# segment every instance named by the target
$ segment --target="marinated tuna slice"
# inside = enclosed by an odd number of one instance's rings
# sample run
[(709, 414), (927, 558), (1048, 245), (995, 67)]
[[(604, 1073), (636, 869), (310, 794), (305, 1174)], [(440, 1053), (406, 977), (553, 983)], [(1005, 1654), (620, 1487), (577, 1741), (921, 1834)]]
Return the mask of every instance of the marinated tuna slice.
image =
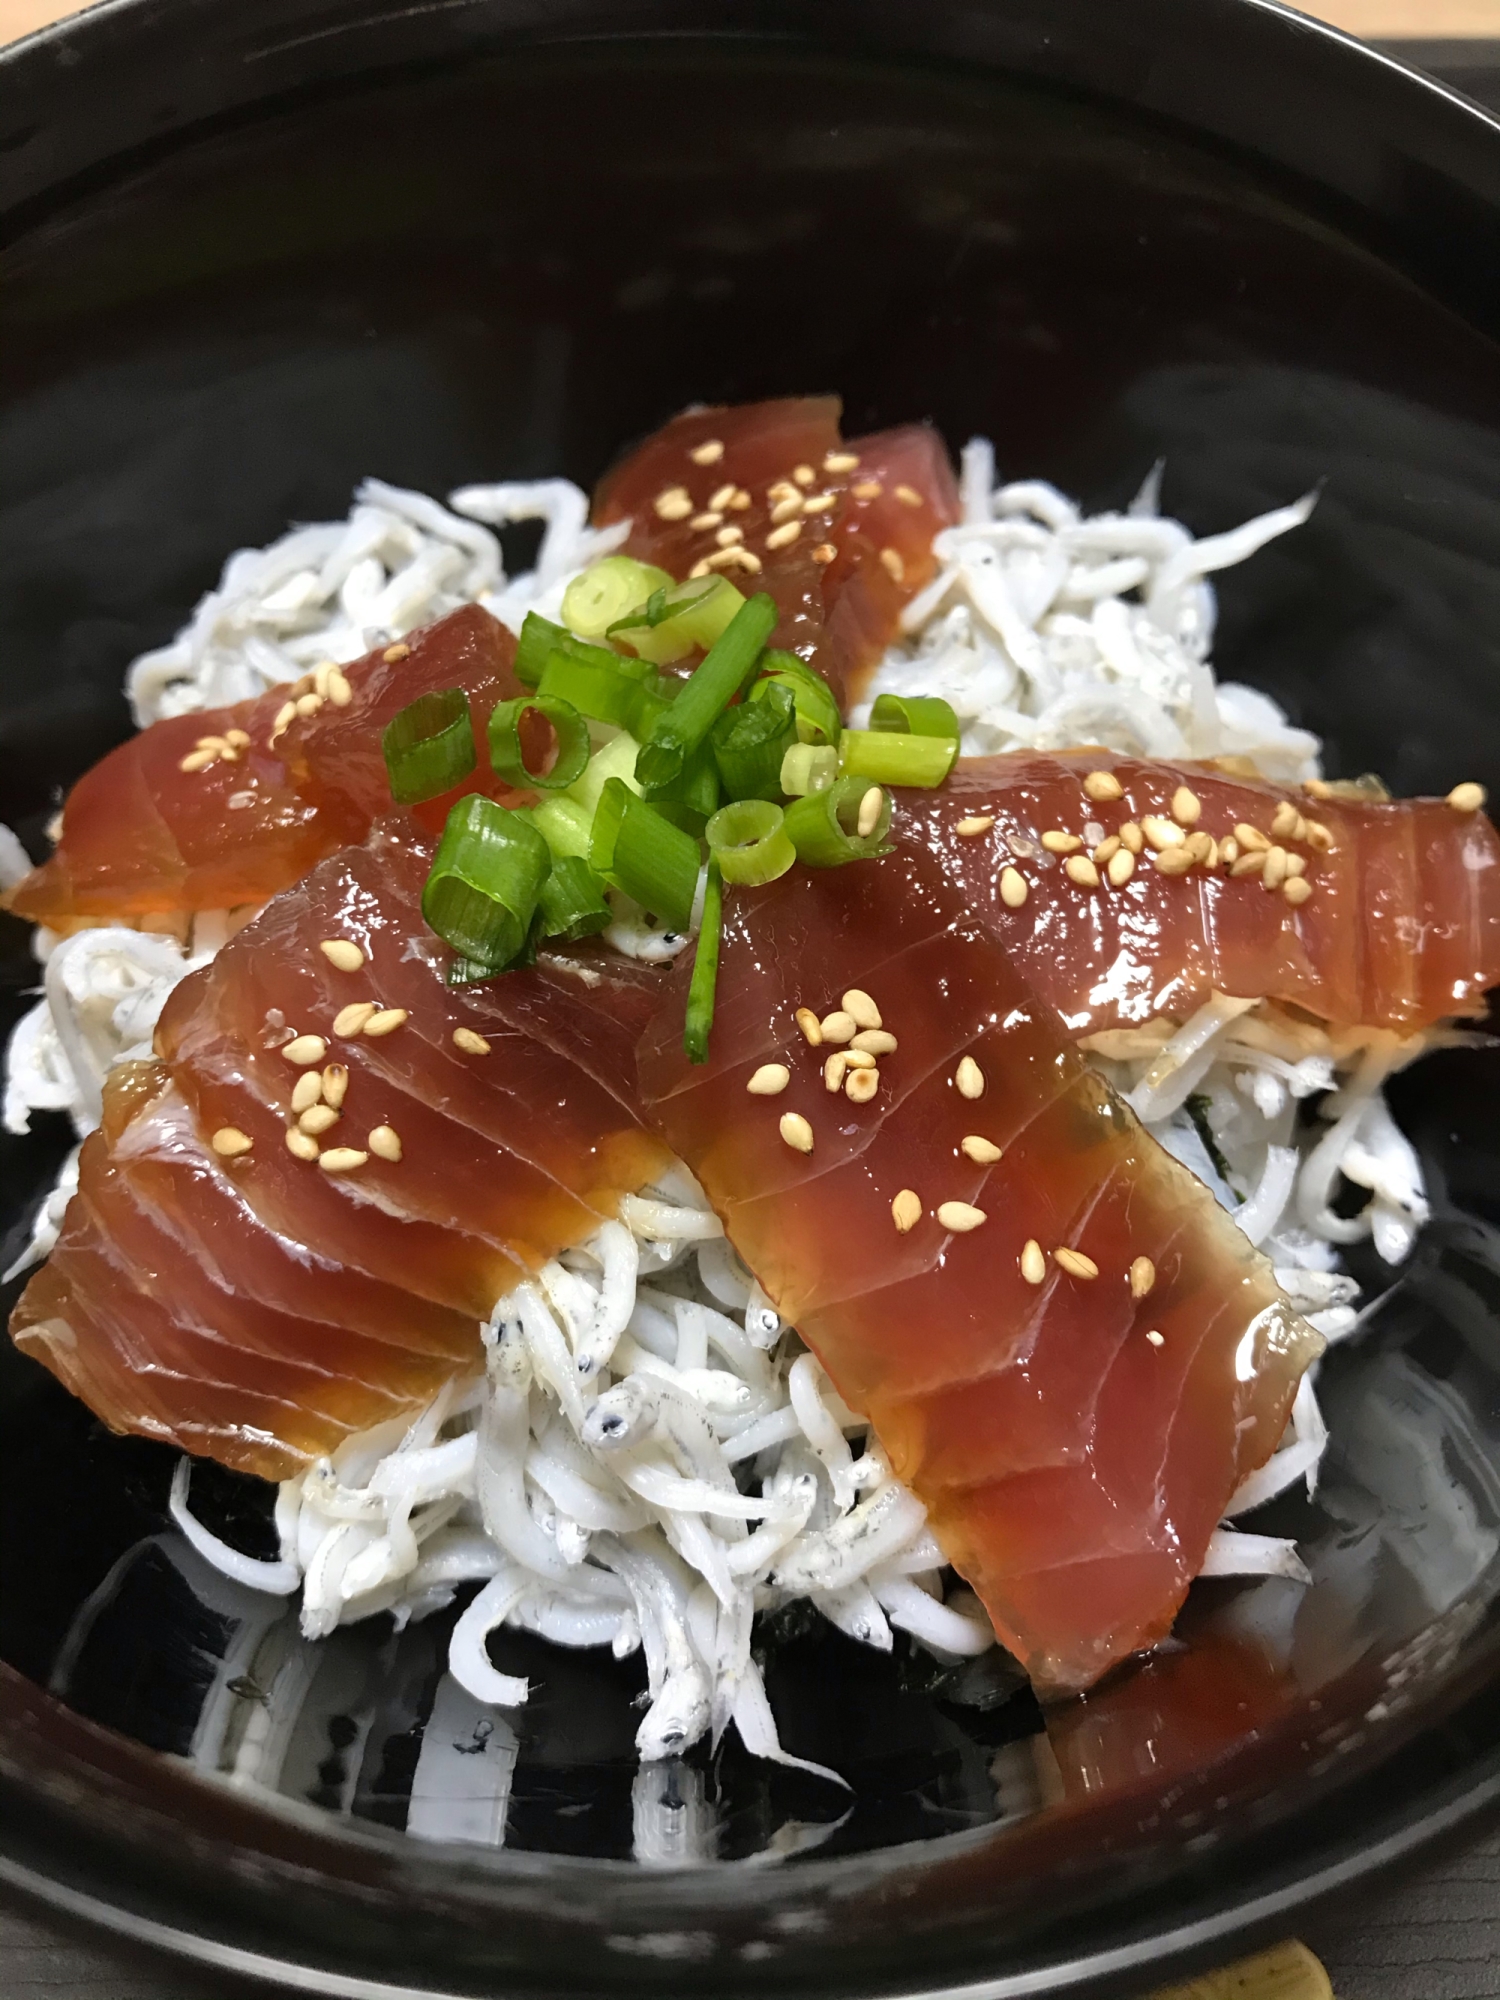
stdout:
[[(642, 1046), (642, 1093), (662, 1134), (702, 1180), (740, 1254), (821, 1359), (849, 1404), (869, 1417), (897, 1475), (922, 1498), (944, 1550), (981, 1595), (1001, 1636), (1044, 1690), (1079, 1688), (1168, 1630), (1232, 1490), (1276, 1448), (1302, 1371), (1322, 1343), (1287, 1307), (1266, 1264), (1198, 1182), (1156, 1145), (1082, 1057), (1004, 951), (968, 914), (930, 855), (912, 851), (874, 866), (791, 873), (766, 891), (734, 896), (726, 920), (711, 1062), (695, 1070), (681, 1056), (668, 1007)], [(840, 1045), (809, 1046), (793, 1017), (802, 1006), (825, 1017), (851, 988), (873, 997), (894, 1048), (876, 1047), (878, 1086), (866, 1102), (850, 1101)], [(772, 1098), (746, 1091), (751, 1074), (770, 1061), (790, 1068), (790, 1085)]]
[(1437, 800), (1386, 801), (1310, 794), (1201, 766), (1151, 762), (1089, 750), (963, 760), (940, 791), (902, 792), (893, 831), (901, 849), (937, 859), (1036, 993), (1079, 1037), (1165, 1015), (1183, 1020), (1215, 992), (1293, 1005), (1329, 1025), (1413, 1033), (1451, 1016), (1481, 1014), (1486, 990), (1500, 983), (1500, 840), (1486, 815)]
[(119, 746), (80, 779), (65, 800), (62, 837), (52, 857), (18, 884), (7, 905), (21, 917), (52, 924), (81, 917), (112, 918), (173, 910), (220, 909), (261, 902), (302, 877), (318, 860), (363, 837), (391, 800), (379, 735), (394, 714), (424, 693), (453, 686), (465, 687), (480, 725), (496, 701), (515, 695), (513, 635), (479, 607), (465, 607), (401, 647), (385, 648), (298, 690), (278, 687), (252, 703), (161, 720)]
[[(826, 396), (702, 409), (672, 419), (608, 475), (599, 488), (593, 515), (600, 526), (631, 518), (630, 552), (681, 578), (718, 569), (741, 588), (770, 591), (782, 614), (773, 642), (813, 661), (844, 700), (855, 699), (863, 678), (895, 634), (901, 607), (934, 576), (933, 535), (959, 518), (958, 496), (944, 445), (928, 426), (907, 426), (844, 443), (839, 435), (840, 400)], [(719, 538), (732, 529), (739, 535), (725, 548)]]

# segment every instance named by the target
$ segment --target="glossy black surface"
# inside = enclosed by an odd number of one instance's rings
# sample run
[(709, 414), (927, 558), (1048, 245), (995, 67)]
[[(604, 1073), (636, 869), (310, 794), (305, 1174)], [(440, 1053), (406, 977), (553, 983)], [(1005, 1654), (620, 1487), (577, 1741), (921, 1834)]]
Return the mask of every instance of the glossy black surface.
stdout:
[[(257, 8), (131, 0), (0, 61), (0, 809), (34, 841), (62, 785), (126, 727), (119, 686), (130, 656), (174, 631), (231, 548), (342, 510), (366, 471), (440, 493), (464, 479), (563, 471), (582, 481), (683, 401), (838, 388), (852, 429), (930, 415), (954, 443), (986, 430), (1007, 470), (1051, 476), (1094, 504), (1122, 500), (1164, 454), (1166, 506), (1205, 532), (1327, 481), (1312, 524), (1223, 581), (1219, 671), (1267, 687), (1328, 739), (1332, 770), (1380, 769), (1399, 790), (1500, 776), (1499, 135), (1480, 118), (1319, 31), (1230, 0), (1049, 0), (1048, 6), (792, 7), (465, 5), (389, 15), (361, 2)], [(1264, 1701), (1189, 1725), (1169, 1680), (1127, 1675), (1044, 1735), (1027, 1694), (948, 1686), (827, 1637), (771, 1632), (771, 1687), (788, 1745), (848, 1770), (854, 1802), (736, 1752), (635, 1780), (631, 1668), (506, 1637), (496, 1658), (543, 1683), (518, 1727), (470, 1712), (441, 1673), (443, 1627), (361, 1628), (309, 1649), (279, 1607), (213, 1579), (164, 1525), (165, 1457), (105, 1435), (36, 1368), (0, 1351), (0, 1657), (30, 1680), (0, 1680), (1, 1866), (221, 1945), (417, 1989), (886, 1991), (985, 1980), (996, 1993), (1129, 1984), (1163, 1953), (1211, 1952), (1500, 1787), (1495, 1601), (1500, 1540), (1500, 1057), (1472, 1051), (1430, 1059), (1397, 1093), (1440, 1199), (1433, 1228), (1359, 1344), (1327, 1367), (1337, 1450), (1317, 1502), (1278, 1502), (1276, 1530), (1305, 1536), (1316, 1585), (1203, 1588), (1189, 1616), (1199, 1643), (1275, 1660)], [(56, 1129), (0, 1150), (7, 1261), (68, 1137)], [(202, 1498), (252, 1535), (257, 1501), (226, 1479)], [(15, 925), (3, 961), (12, 1015), (31, 970)]]

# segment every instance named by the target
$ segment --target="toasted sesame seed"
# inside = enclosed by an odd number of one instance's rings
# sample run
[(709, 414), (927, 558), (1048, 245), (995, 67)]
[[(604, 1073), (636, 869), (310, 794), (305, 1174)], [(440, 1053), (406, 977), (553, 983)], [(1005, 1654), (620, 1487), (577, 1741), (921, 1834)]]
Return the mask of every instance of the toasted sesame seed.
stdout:
[(839, 451), (829, 451), (822, 460), (823, 470), (830, 474), (842, 474), (857, 469), (860, 461), (857, 454)]
[(229, 747), (226, 736), (218, 735), (207, 735), (197, 739), (195, 747), (200, 750), (207, 750), (213, 753), (218, 754)]
[(353, 687), (342, 670), (336, 667), (329, 676), (328, 691), (328, 699), (337, 708), (347, 707), (353, 700)]
[(795, 1010), (794, 1019), (809, 1046), (815, 1047), (821, 1044), (823, 1037), (818, 1017), (810, 1008), (803, 1006)]
[(897, 485), (893, 490), (896, 498), (903, 504), (912, 508), (919, 508), (924, 504), (923, 497), (917, 490), (906, 484), (902, 483)]
[(1264, 870), (1268, 849), (1260, 849), (1241, 853), (1231, 865), (1230, 872), (1233, 878), (1242, 879), (1255, 874), (1259, 874)]
[(1195, 825), (1201, 815), (1201, 802), (1186, 785), (1176, 788), (1171, 804), (1172, 817), (1179, 824), (1186, 827)]
[(1486, 803), (1487, 793), (1483, 786), (1472, 781), (1457, 784), (1446, 796), (1446, 803), (1451, 809), (1462, 814), (1471, 814), (1480, 810)]
[(1040, 837), (1043, 848), (1055, 854), (1064, 855), (1075, 853), (1082, 848), (1083, 842), (1079, 837), (1059, 829), (1052, 829), (1042, 833)]
[[(846, 1050), (842, 1051), (849, 1068), (873, 1068), (877, 1066), (876, 1053), (851, 1043)], [(855, 1042), (859, 1041), (862, 1037), (856, 1037)]]
[(354, 1037), (362, 1033), (368, 1021), (379, 1011), (377, 1003), (370, 1001), (349, 1003), (336, 1014), (333, 1024), (334, 1035), (344, 1038)]
[(272, 739), (285, 731), (296, 718), (296, 702), (288, 699), (278, 710), (273, 722)]
[(909, 1232), (922, 1217), (922, 1204), (920, 1198), (914, 1190), (908, 1188), (900, 1191), (892, 1200), (891, 1211), (893, 1222), (898, 1232), (904, 1234)]
[(1054, 1261), (1066, 1274), (1085, 1281), (1094, 1280), (1098, 1275), (1098, 1265), (1081, 1251), (1065, 1246), (1055, 1248), (1053, 1255)]
[(324, 698), (315, 692), (310, 692), (297, 697), (296, 710), (299, 717), (309, 718), (317, 714), (324, 705)]
[(348, 1147), (334, 1147), (320, 1153), (318, 1163), (325, 1172), (339, 1173), (353, 1170), (366, 1164), (369, 1156), (365, 1150)]
[(313, 688), (318, 695), (326, 700), (328, 688), (328, 679), (334, 668), (334, 662), (326, 660), (317, 664), (313, 670)]
[(286, 1060), (300, 1067), (322, 1063), (328, 1049), (323, 1038), (312, 1034), (298, 1035), (283, 1046), (280, 1052)]
[(1129, 1286), (1132, 1298), (1141, 1299), (1150, 1293), (1156, 1282), (1156, 1269), (1152, 1260), (1143, 1254), (1134, 1258), (1129, 1268)]
[(767, 502), (776, 502), (791, 498), (800, 500), (801, 496), (798, 488), (789, 479), (781, 479), (770, 485), (767, 490)]
[(1330, 829), (1324, 823), (1314, 820), (1306, 820), (1304, 824), (1304, 837), (1307, 843), (1319, 852), (1327, 852), (1333, 847), (1333, 836)]
[(960, 1095), (967, 1100), (977, 1100), (984, 1095), (986, 1084), (984, 1072), (972, 1056), (966, 1055), (960, 1059), (955, 1072), (954, 1080)]
[(751, 496), (747, 490), (741, 487), (736, 487), (727, 504), (731, 508), (737, 511), (742, 511), (748, 509), (752, 503)]
[(936, 1211), (936, 1217), (941, 1227), (952, 1233), (969, 1233), (983, 1225), (987, 1219), (986, 1213), (972, 1204), (956, 1200), (941, 1203)]
[(897, 1051), (898, 1043), (896, 1036), (884, 1028), (861, 1029), (852, 1040), (851, 1048), (872, 1058), (892, 1054)]
[(1185, 875), (1195, 864), (1193, 856), (1184, 845), (1160, 851), (1151, 857), (1156, 868), (1162, 875), (1173, 876)]
[(1328, 781), (1318, 778), (1310, 778), (1302, 781), (1302, 790), (1311, 797), (1322, 800), (1334, 796), (1334, 788)]
[(1096, 844), (1092, 850), (1091, 857), (1096, 866), (1103, 867), (1123, 848), (1118, 835), (1111, 835)]
[(692, 462), (700, 466), (708, 466), (716, 463), (723, 458), (725, 448), (721, 439), (709, 438), (690, 450), (688, 454)]
[(680, 521), (693, 512), (693, 503), (687, 489), (680, 484), (665, 488), (657, 495), (653, 503), (654, 510), (658, 517), (670, 521)]
[(867, 479), (855, 483), (850, 490), (854, 498), (861, 500), (869, 500), (879, 497), (882, 491), (882, 485), (878, 480)]
[(788, 546), (797, 541), (801, 533), (801, 521), (791, 520), (773, 529), (765, 537), (765, 547), (769, 550), (776, 550)]
[(1106, 871), (1111, 886), (1118, 888), (1122, 887), (1132, 878), (1136, 865), (1136, 856), (1127, 848), (1122, 847), (1109, 858)]
[(738, 567), (757, 575), (763, 567), (760, 557), (750, 550), (740, 545), (719, 548), (715, 553), (706, 559), (709, 568)]
[(702, 558), (693, 564), (688, 573), (689, 580), (701, 579), (711, 574), (711, 566), (707, 558)]
[(367, 1136), (367, 1144), (369, 1151), (381, 1159), (391, 1163), (398, 1163), (402, 1158), (402, 1146), (399, 1136), (391, 1126), (383, 1124), (372, 1129)]
[(850, 1066), (848, 1055), (841, 1051), (830, 1055), (824, 1062), (823, 1071), (825, 1089), (831, 1093), (837, 1093), (842, 1089), (844, 1078)]
[(1313, 893), (1313, 884), (1305, 877), (1292, 877), (1287, 879), (1282, 888), (1282, 895), (1288, 903), (1296, 907), (1307, 901)]
[(1020, 1271), (1025, 1281), (1035, 1286), (1041, 1285), (1046, 1278), (1047, 1270), (1045, 1255), (1036, 1239), (1028, 1239), (1022, 1250), (1020, 1258)]
[(386, 648), (382, 655), (383, 661), (388, 664), (395, 664), (408, 657), (412, 650), (411, 646), (403, 641), (399, 641)]
[(1206, 831), (1199, 830), (1190, 833), (1185, 843), (1186, 850), (1195, 863), (1211, 867), (1217, 864), (1217, 847), (1215, 841)]
[(786, 1089), (790, 1081), (790, 1070), (786, 1065), (779, 1063), (767, 1063), (758, 1067), (747, 1082), (746, 1088), (749, 1094), (771, 1096), (779, 1094)]
[(989, 1165), (997, 1161), (1002, 1157), (1002, 1149), (992, 1141), (980, 1135), (967, 1135), (960, 1141), (960, 1150), (965, 1157), (977, 1164)]
[(1305, 875), (1307, 866), (1306, 857), (1300, 853), (1288, 852), (1286, 859), (1286, 874), (1289, 879)]
[(731, 481), (720, 486), (711, 496), (707, 504), (710, 510), (721, 510), (728, 506), (737, 489), (735, 482)]
[(811, 516), (832, 511), (837, 504), (838, 496), (835, 492), (827, 491), (806, 496), (801, 502), (801, 511), (804, 516)]
[(1243, 852), (1267, 852), (1272, 843), (1264, 833), (1250, 824), (1241, 822), (1235, 825), (1234, 836)]
[(248, 732), (241, 728), (231, 728), (225, 734), (225, 740), (231, 747), (239, 749), (249, 748), (252, 740)]
[(1284, 841), (1296, 837), (1302, 822), (1302, 815), (1291, 802), (1284, 800), (1278, 803), (1270, 829), (1273, 840)]
[(320, 943), (319, 949), (328, 961), (338, 970), (351, 973), (360, 970), (366, 961), (362, 950), (351, 941), (342, 939), (327, 939)]
[(812, 486), (816, 480), (816, 472), (811, 465), (804, 463), (794, 467), (791, 478), (799, 487), (806, 488)]
[(179, 770), (185, 773), (196, 773), (207, 768), (217, 760), (218, 753), (212, 749), (196, 749), (183, 757), (179, 762)]
[(1000, 893), (1002, 901), (1008, 908), (1018, 909), (1026, 902), (1028, 894), (1028, 885), (1026, 879), (1012, 866), (1006, 866), (1000, 875)]
[(1278, 845), (1271, 847), (1265, 856), (1263, 871), (1263, 885), (1269, 892), (1278, 888), (1286, 878), (1287, 870), (1287, 854), (1284, 848)]
[(408, 1018), (408, 1010), (401, 1008), (389, 1008), (376, 1011), (365, 1022), (363, 1032), (367, 1039), (382, 1037), (394, 1031), (404, 1024)]
[(826, 1043), (843, 1044), (851, 1042), (858, 1031), (858, 1025), (853, 1016), (843, 1009), (832, 1011), (820, 1020), (821, 1040)]
[(862, 989), (854, 988), (845, 991), (841, 998), (841, 1008), (851, 1015), (860, 1029), (879, 1029), (883, 1024), (881, 1013), (872, 996)]
[(966, 838), (978, 837), (991, 830), (995, 823), (993, 816), (983, 815), (976, 815), (966, 817), (957, 822), (954, 831), (959, 837)]
[(879, 821), (884, 802), (884, 793), (880, 786), (871, 786), (862, 794), (856, 818), (856, 835), (865, 840), (873, 834)]
[(285, 1133), (285, 1142), (288, 1149), (297, 1158), (310, 1162), (319, 1159), (321, 1150), (315, 1138), (295, 1126), (290, 1126)]
[(340, 1063), (326, 1066), (322, 1072), (323, 1097), (325, 1101), (336, 1107), (341, 1106), (347, 1093), (349, 1074), (347, 1068)]
[(721, 549), (727, 549), (744, 541), (744, 530), (736, 524), (728, 524), (716, 530), (715, 541)]
[(1157, 815), (1146, 815), (1141, 822), (1141, 829), (1146, 843), (1156, 852), (1164, 852), (1171, 848), (1182, 846), (1185, 842), (1184, 832), (1175, 822)]
[(774, 528), (800, 516), (803, 511), (803, 505), (800, 495), (794, 490), (790, 495), (777, 501), (770, 512), (770, 521)]
[(845, 1079), (844, 1091), (849, 1100), (857, 1104), (869, 1103), (877, 1095), (880, 1080), (878, 1068), (873, 1065), (866, 1067), (850, 1067)]
[(722, 512), (715, 510), (706, 510), (693, 516), (689, 523), (690, 529), (695, 532), (706, 532), (719, 527), (723, 520)]
[(466, 1026), (460, 1026), (453, 1031), (452, 1039), (456, 1047), (464, 1053), (480, 1056), (489, 1054), (491, 1046), (488, 1040), (476, 1031)]
[(301, 1130), (316, 1137), (327, 1131), (339, 1121), (341, 1114), (338, 1108), (326, 1103), (314, 1103), (300, 1113), (297, 1122)]
[(253, 1139), (241, 1130), (232, 1126), (227, 1126), (214, 1131), (210, 1144), (215, 1154), (225, 1158), (233, 1158), (249, 1152), (253, 1146)]
[(1099, 803), (1115, 802), (1123, 797), (1123, 788), (1118, 779), (1112, 772), (1101, 770), (1088, 772), (1083, 780), (1083, 789), (1090, 799)]
[(308, 1069), (299, 1076), (292, 1093), (291, 1106), (293, 1112), (299, 1115), (322, 1100), (324, 1089), (324, 1078), (317, 1069)]
[(880, 564), (895, 583), (900, 584), (905, 580), (905, 564), (899, 552), (891, 546), (880, 549), (879, 556)]
[(782, 1115), (779, 1122), (780, 1136), (790, 1148), (809, 1155), (814, 1148), (814, 1136), (812, 1127), (806, 1117), (798, 1113), (789, 1112)]
[(1220, 861), (1227, 866), (1232, 865), (1239, 857), (1240, 849), (1237, 841), (1232, 835), (1220, 839), (1218, 843), (1218, 852)]
[(1068, 856), (1064, 863), (1064, 871), (1073, 882), (1079, 886), (1087, 888), (1097, 888), (1100, 884), (1100, 875), (1093, 861), (1085, 855), (1077, 854)]
[(812, 552), (812, 558), (817, 564), (824, 565), (831, 564), (837, 557), (837, 549), (833, 544), (825, 542), (817, 545)]
[(1143, 852), (1145, 844), (1144, 836), (1139, 825), (1132, 820), (1124, 822), (1119, 829), (1119, 837), (1125, 849), (1138, 857)]
[(1158, 1349), (1164, 1345), (1164, 1336), (1158, 1331), (1153, 1329), (1147, 1332), (1145, 1337), (1148, 1343)]

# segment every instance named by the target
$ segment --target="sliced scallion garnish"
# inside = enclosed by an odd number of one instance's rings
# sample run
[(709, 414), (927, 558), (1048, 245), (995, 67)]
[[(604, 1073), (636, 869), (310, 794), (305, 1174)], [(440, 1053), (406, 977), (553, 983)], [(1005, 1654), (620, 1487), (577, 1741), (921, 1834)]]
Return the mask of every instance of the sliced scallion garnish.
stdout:
[(608, 637), (620, 639), (642, 657), (660, 664), (675, 662), (697, 648), (708, 649), (716, 642), (745, 601), (741, 593), (721, 575), (687, 581), (654, 591), (644, 604), (609, 627)]
[(722, 932), (722, 886), (718, 861), (711, 856), (707, 869), (704, 904), (696, 946), (684, 1021), (684, 1048), (691, 1063), (706, 1062), (715, 1004), (716, 987)]
[(590, 860), (594, 870), (670, 927), (684, 931), (690, 923), (700, 868), (698, 842), (688, 833), (673, 824), (634, 794), (618, 776), (605, 783), (594, 818)]
[(604, 648), (574, 641), (551, 650), (537, 686), (538, 695), (567, 702), (582, 715), (618, 727), (627, 727), (635, 718), (637, 701), (643, 681), (657, 672), (648, 662), (623, 657)]
[(552, 864), (546, 840), (526, 818), (476, 793), (461, 799), (451, 810), (421, 898), (425, 920), (461, 957), (492, 967), (504, 966), (524, 947), (540, 890)]
[(572, 856), (587, 858), (591, 843), (592, 813), (572, 797), (557, 796), (543, 800), (528, 813), (531, 820), (546, 841), (555, 860)]
[(406, 706), (387, 724), (382, 734), (382, 747), (393, 798), (402, 805), (416, 804), (448, 792), (475, 769), (477, 756), (468, 697), (462, 688), (429, 692)]
[[(800, 861), (814, 867), (836, 866), (859, 860), (874, 859), (890, 851), (888, 840), (892, 809), (889, 795), (863, 777), (842, 776), (830, 787), (792, 801), (784, 810), (784, 827)], [(880, 791), (872, 815), (869, 800), (871, 791)], [(862, 814), (867, 819), (867, 831), (859, 832)]]
[(804, 743), (835, 745), (839, 740), (842, 726), (839, 707), (829, 684), (796, 654), (780, 649), (771, 649), (763, 656), (757, 678), (748, 698), (753, 701), (763, 699), (774, 685), (786, 687), (795, 701), (799, 736)]
[[(576, 707), (565, 700), (542, 692), (497, 704), (490, 717), (488, 728), (491, 763), (496, 775), (515, 787), (552, 791), (566, 788), (581, 776), (590, 758), (590, 741), (587, 723)], [(556, 755), (549, 769), (541, 772), (528, 765), (523, 737), (528, 713), (542, 717), (556, 737)]]
[(867, 731), (844, 730), (839, 743), (839, 766), (842, 774), (876, 784), (934, 788), (945, 782), (959, 751), (958, 735), (946, 737)]
[(787, 750), (783, 758), (780, 776), (781, 792), (790, 797), (798, 797), (826, 789), (834, 783), (837, 776), (838, 752), (830, 746), (799, 743)]
[(636, 775), (648, 795), (657, 787), (666, 787), (679, 777), (690, 757), (706, 740), (712, 725), (747, 680), (779, 616), (775, 602), (767, 593), (758, 593), (743, 605), (665, 712), (658, 716), (637, 758)]
[(562, 600), (561, 613), (564, 624), (572, 631), (588, 639), (603, 637), (611, 627), (646, 603), (653, 593), (672, 585), (673, 579), (666, 571), (618, 553), (594, 563), (568, 585)]
[(525, 688), (537, 688), (550, 653), (567, 644), (571, 635), (562, 627), (533, 612), (528, 612), (523, 622), (517, 645), (514, 666), (517, 678)]
[(782, 808), (762, 799), (743, 799), (722, 807), (707, 823), (706, 838), (712, 858), (716, 858), (725, 881), (752, 887), (765, 886), (787, 872), (796, 863), (797, 851), (785, 829)]
[(871, 710), (870, 727), (873, 732), (956, 739), (961, 732), (955, 711), (945, 699), (929, 696), (912, 696), (884, 693), (877, 697)]
[(604, 896), (604, 884), (587, 860), (576, 855), (553, 859), (551, 870), (540, 888), (537, 910), (540, 931), (543, 936), (575, 940), (601, 932), (610, 924), (612, 914)]
[(640, 745), (633, 735), (622, 731), (596, 752), (577, 781), (568, 788), (567, 796), (581, 804), (591, 819), (597, 808), (603, 791), (610, 778), (619, 778), (633, 792), (639, 795), (642, 789), (634, 774)]
[(757, 698), (726, 710), (716, 721), (709, 737), (726, 798), (776, 800), (782, 795), (781, 770), (786, 752), (798, 742), (797, 718), (793, 694), (784, 684), (765, 682), (757, 683)]
[(679, 777), (672, 784), (652, 794), (651, 803), (662, 816), (697, 838), (701, 835), (710, 816), (718, 809), (723, 795), (719, 770), (710, 745), (704, 744), (688, 761)]

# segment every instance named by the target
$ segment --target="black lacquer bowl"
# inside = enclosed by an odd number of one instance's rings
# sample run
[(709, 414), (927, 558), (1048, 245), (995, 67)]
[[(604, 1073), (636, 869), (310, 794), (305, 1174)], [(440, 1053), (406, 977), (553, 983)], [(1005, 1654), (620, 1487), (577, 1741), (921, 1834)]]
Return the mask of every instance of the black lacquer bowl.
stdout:
[[(124, 665), (175, 630), (231, 549), (342, 511), (365, 472), (440, 493), (467, 479), (564, 472), (587, 484), (617, 451), (687, 401), (838, 388), (854, 430), (926, 415), (955, 443), (988, 432), (1005, 466), (1117, 504), (1164, 455), (1168, 510), (1208, 532), (1326, 481), (1312, 524), (1223, 581), (1219, 671), (1266, 687), (1327, 739), (1334, 773), (1378, 769), (1402, 792), (1500, 776), (1500, 131), (1478, 111), (1304, 20), (1248, 0), (724, 0), (256, 0), (120, 0), (0, 57), (0, 809), (35, 846), (62, 787), (126, 729)], [(634, 1775), (635, 1670), (506, 1637), (538, 1694), (514, 1725), (477, 1712), (442, 1674), (445, 1626), (357, 1628), (310, 1648), (285, 1608), (211, 1577), (165, 1522), (166, 1455), (107, 1435), (36, 1366), (0, 1355), (0, 1876), (136, 1934), (333, 1993), (1029, 1993), (1124, 1990), (1293, 1923), (1297, 1910), (1482, 1809), (1500, 1789), (1500, 1055), (1468, 1049), (1427, 1059), (1395, 1092), (1434, 1192), (1435, 1220), (1399, 1280), (1370, 1260), (1359, 1273), (1382, 1303), (1322, 1378), (1335, 1444), (1318, 1501), (1284, 1500), (1258, 1524), (1302, 1537), (1315, 1583), (1200, 1586), (1185, 1622), (1192, 1641), (1050, 1720), (1003, 1682), (977, 1687), (807, 1631), (769, 1632), (770, 1683), (787, 1744), (846, 1770), (853, 1798), (735, 1751)], [(7, 1261), (71, 1136), (57, 1128), (2, 1141)], [(5, 1006), (14, 1018), (35, 970), (15, 924), (4, 931)], [(195, 1493), (222, 1517), (254, 1515), (240, 1486), (204, 1474)]]

